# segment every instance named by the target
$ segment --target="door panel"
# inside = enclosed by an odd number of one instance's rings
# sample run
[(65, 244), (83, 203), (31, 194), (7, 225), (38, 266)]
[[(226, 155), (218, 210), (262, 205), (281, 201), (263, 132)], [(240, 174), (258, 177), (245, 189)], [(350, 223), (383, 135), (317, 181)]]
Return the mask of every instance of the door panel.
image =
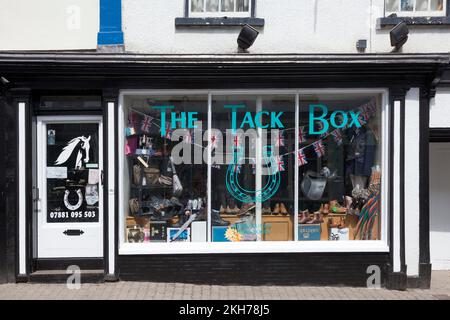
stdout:
[(102, 208), (103, 192), (101, 179), (102, 175), (102, 126), (100, 118), (90, 117), (47, 117), (38, 119), (38, 179), (40, 194), (39, 200), (37, 240), (38, 258), (87, 257), (103, 257), (103, 212)]
[(448, 247), (450, 243), (450, 172), (449, 168), (450, 158), (450, 143), (431, 143), (430, 146), (430, 253), (432, 266), (434, 270), (450, 270), (450, 251)]

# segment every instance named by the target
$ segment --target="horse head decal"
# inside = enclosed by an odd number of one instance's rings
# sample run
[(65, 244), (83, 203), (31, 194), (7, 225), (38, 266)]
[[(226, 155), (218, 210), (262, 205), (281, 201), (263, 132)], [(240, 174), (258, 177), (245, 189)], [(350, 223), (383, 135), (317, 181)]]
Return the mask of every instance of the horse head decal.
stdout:
[[(60, 165), (65, 163), (70, 157), (77, 148), (78, 152), (76, 158), (75, 165), (75, 169), (80, 169), (84, 164), (89, 162), (90, 140), (91, 136), (86, 137), (82, 136), (70, 140), (67, 144), (63, 149), (55, 162), (56, 165)], [(86, 153), (83, 160), (82, 152)]]

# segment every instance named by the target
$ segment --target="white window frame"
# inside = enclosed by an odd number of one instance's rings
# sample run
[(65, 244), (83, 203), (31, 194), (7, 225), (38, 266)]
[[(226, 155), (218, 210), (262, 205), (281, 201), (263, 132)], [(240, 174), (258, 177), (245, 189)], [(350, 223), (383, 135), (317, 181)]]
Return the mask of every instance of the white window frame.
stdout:
[[(414, 10), (412, 11), (402, 11), (401, 8), (401, 0), (399, 0), (399, 6), (397, 11), (388, 11), (385, 8), (385, 16), (389, 16), (391, 14), (395, 13), (399, 17), (443, 17), (447, 16), (447, 0), (443, 0), (443, 10), (441, 11), (428, 10), (426, 11), (417, 11), (415, 10), (416, 4), (416, 0), (415, 0), (414, 5)], [(430, 8), (430, 4), (431, 2), (429, 0), (428, 4), (428, 8)], [(386, 4), (385, 7), (386, 8)]]
[[(191, 0), (187, 0), (188, 2), (188, 13), (189, 17), (200, 17), (204, 18), (209, 17), (213, 18), (216, 17), (230, 17), (243, 18), (247, 18), (251, 17), (252, 7), (252, 0), (249, 0), (249, 10), (245, 12), (238, 12), (234, 11), (232, 12), (228, 12), (222, 11), (222, 1), (219, 1), (219, 11), (217, 12), (192, 12), (191, 7)], [(204, 10), (206, 10), (206, 1), (208, 0), (204, 0)], [(235, 9), (236, 7), (236, 1), (235, 3)]]
[[(119, 224), (119, 255), (177, 254), (230, 253), (284, 253), (317, 252), (389, 252), (388, 231), (389, 227), (389, 194), (388, 190), (389, 182), (389, 101), (388, 89), (383, 88), (369, 88), (365, 89), (332, 89), (260, 90), (121, 90), (119, 95), (118, 118), (118, 128), (109, 128), (108, 134), (115, 135), (115, 130), (119, 130), (118, 139), (119, 164), (118, 169)], [(202, 243), (188, 242), (179, 242), (165, 243), (161, 242), (149, 243), (125, 243), (125, 234), (127, 205), (124, 200), (125, 191), (124, 184), (124, 178), (128, 173), (124, 173), (125, 156), (123, 150), (125, 150), (125, 116), (124, 95), (198, 95), (203, 94), (208, 97), (208, 127), (210, 127), (212, 108), (212, 96), (217, 95), (270, 95), (283, 94), (295, 96), (296, 123), (298, 123), (299, 111), (299, 99), (302, 95), (311, 94), (351, 94), (353, 93), (382, 94), (381, 115), (382, 127), (381, 148), (381, 168), (382, 172), (381, 195), (381, 225), (380, 240), (319, 241), (299, 241), (297, 236), (294, 241), (281, 241), (229, 242), (206, 242)], [(207, 178), (208, 189), (207, 194), (209, 203), (211, 192), (210, 174)], [(294, 196), (294, 203), (298, 203), (298, 187)], [(298, 177), (299, 166), (295, 166), (295, 173), (294, 177)], [(210, 222), (211, 213), (209, 209), (207, 215)], [(300, 148), (297, 143), (295, 151)], [(298, 219), (295, 219), (294, 223), (298, 224)]]

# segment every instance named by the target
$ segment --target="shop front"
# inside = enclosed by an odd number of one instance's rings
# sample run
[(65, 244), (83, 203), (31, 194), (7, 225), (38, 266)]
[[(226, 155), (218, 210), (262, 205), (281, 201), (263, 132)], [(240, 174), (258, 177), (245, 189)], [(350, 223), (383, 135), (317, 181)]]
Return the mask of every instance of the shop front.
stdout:
[[(15, 264), (17, 280), (32, 281), (37, 272), (75, 265), (82, 269), (101, 269), (104, 280), (146, 280), (167, 282), (316, 284), (379, 285), (400, 289), (429, 285), (428, 208), (420, 201), (412, 209), (409, 201), (413, 188), (426, 200), (429, 193), (419, 183), (427, 178), (427, 165), (418, 155), (428, 152), (428, 105), (440, 70), (448, 64), (448, 56), (438, 55), (214, 56), (170, 56), (75, 54), (1, 54), (2, 75), (10, 82), (4, 89), (3, 105), (17, 124), (17, 145), (5, 149), (15, 148), (17, 171), (13, 183), (17, 192), (8, 194), (9, 204), (18, 204), (5, 213), (10, 225), (17, 224), (17, 230), (4, 229), (14, 237), (16, 258), (8, 260), (9, 267)], [(412, 236), (407, 227), (416, 221), (419, 232)], [(412, 142), (420, 153), (407, 160)]]

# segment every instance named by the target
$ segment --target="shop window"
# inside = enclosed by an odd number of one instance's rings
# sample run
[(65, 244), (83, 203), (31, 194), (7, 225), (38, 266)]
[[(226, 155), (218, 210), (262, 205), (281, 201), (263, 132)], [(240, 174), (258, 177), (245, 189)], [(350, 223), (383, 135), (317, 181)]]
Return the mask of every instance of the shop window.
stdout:
[(189, 17), (194, 17), (250, 17), (251, 13), (251, 9), (252, 1), (250, 0), (187, 0), (189, 8)]
[[(202, 161), (204, 147), (202, 141), (203, 125), (207, 125), (207, 97), (188, 96), (146, 97), (135, 96), (125, 98), (125, 154), (124, 169), (126, 173), (124, 180), (124, 210), (126, 214), (125, 242), (206, 242), (206, 234), (207, 216), (206, 212), (207, 196), (206, 184), (207, 178), (207, 166)], [(195, 129), (187, 129), (186, 123), (192, 121), (200, 126)], [(161, 112), (167, 113), (167, 121), (161, 122)], [(182, 117), (189, 114), (192, 118)], [(189, 159), (181, 164), (182, 159)]]
[(412, 17), (417, 16), (445, 16), (447, 8), (446, 7), (446, 1), (442, 0), (385, 0), (385, 6), (386, 16), (394, 13), (400, 16), (408, 16)]
[[(375, 95), (336, 94), (332, 95), (320, 94), (318, 95), (304, 95), (300, 97), (299, 162), (299, 181), (300, 185), (299, 200), (299, 238), (304, 239), (312, 236), (317, 240), (380, 240), (381, 224), (381, 161), (382, 157), (381, 114), (381, 96)], [(315, 116), (314, 121), (309, 121), (311, 116)]]
[(221, 243), (239, 242), (246, 245), (283, 242), (295, 244), (317, 242), (363, 240), (383, 240), (385, 216), (382, 173), (386, 159), (386, 147), (383, 140), (386, 135), (383, 117), (383, 95), (363, 93), (244, 95), (218, 93), (210, 95), (124, 95), (122, 107), (122, 144), (124, 151), (120, 184), (123, 225), (123, 242), (138, 243), (173, 244), (183, 242), (187, 249), (192, 242), (203, 242), (206, 246)]

